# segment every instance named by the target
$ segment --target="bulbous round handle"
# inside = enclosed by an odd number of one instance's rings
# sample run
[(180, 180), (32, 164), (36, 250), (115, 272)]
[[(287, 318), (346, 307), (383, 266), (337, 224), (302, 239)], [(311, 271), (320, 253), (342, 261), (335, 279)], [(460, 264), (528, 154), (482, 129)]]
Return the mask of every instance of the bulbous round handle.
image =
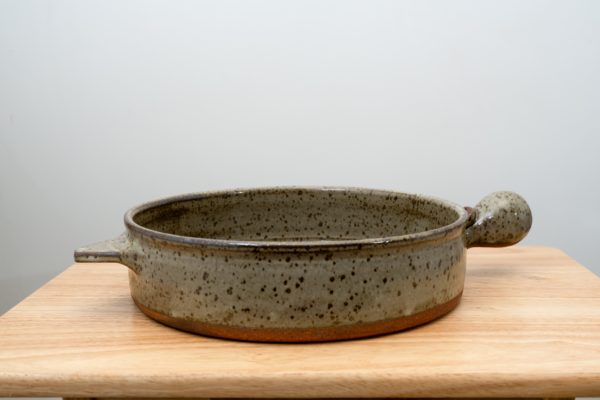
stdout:
[(509, 246), (517, 243), (525, 237), (531, 228), (532, 222), (532, 214), (529, 206), (525, 200), (519, 195), (513, 192), (505, 191), (491, 193), (481, 200), (472, 210), (473, 213), (471, 217), (472, 224), (465, 231), (466, 247), (500, 247)]

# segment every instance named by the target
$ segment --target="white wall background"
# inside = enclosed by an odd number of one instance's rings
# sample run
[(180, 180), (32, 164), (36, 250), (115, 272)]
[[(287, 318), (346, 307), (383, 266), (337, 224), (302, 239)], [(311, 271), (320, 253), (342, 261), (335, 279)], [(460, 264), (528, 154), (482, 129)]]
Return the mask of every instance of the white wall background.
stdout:
[(599, 274), (598, 242), (600, 231), (600, 2), (588, 1), (411, 1), (249, 1), (179, 2), (131, 1), (1, 1), (0, 15), (0, 313), (72, 263), (72, 250), (79, 245), (115, 236), (123, 230), (121, 215), (130, 206), (158, 197), (185, 192), (268, 185), (353, 185), (430, 194), (472, 205), (488, 192), (508, 188), (527, 197), (534, 212), (534, 226), (525, 243), (558, 246)]

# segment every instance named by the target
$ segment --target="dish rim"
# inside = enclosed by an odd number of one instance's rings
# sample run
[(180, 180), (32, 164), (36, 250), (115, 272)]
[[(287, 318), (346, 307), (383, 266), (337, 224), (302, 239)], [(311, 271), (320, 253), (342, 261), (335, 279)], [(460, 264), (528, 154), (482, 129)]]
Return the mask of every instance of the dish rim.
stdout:
[[(189, 193), (166, 197), (143, 203), (128, 210), (124, 216), (124, 223), (129, 231), (144, 236), (174, 244), (198, 247), (206, 247), (228, 249), (243, 249), (256, 251), (265, 250), (283, 250), (296, 251), (301, 250), (308, 251), (313, 250), (360, 249), (364, 247), (416, 244), (451, 236), (454, 231), (464, 226), (469, 219), (469, 212), (463, 207), (453, 202), (432, 196), (389, 190), (358, 187), (322, 186), (271, 186), (200, 192)], [(434, 229), (401, 235), (356, 239), (275, 241), (271, 240), (264, 241), (184, 236), (150, 229), (135, 222), (134, 218), (140, 213), (156, 207), (164, 206), (170, 203), (188, 201), (203, 198), (227, 195), (239, 195), (247, 193), (263, 193), (287, 191), (299, 191), (309, 191), (337, 192), (341, 191), (366, 194), (411, 196), (432, 202), (457, 212), (458, 218), (451, 223)]]

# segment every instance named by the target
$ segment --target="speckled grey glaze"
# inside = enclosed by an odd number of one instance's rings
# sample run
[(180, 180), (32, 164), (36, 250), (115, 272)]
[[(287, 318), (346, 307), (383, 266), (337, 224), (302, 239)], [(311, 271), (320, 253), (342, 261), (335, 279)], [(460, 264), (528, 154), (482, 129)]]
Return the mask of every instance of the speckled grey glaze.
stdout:
[(489, 247), (506, 246), (517, 243), (525, 237), (532, 224), (532, 216), (530, 208), (524, 199), (516, 193), (503, 191), (492, 193), (479, 202), (474, 208), (475, 220), (474, 224), (466, 232), (467, 246), (480, 246)]
[[(394, 192), (352, 188), (268, 188), (186, 195), (148, 203), (128, 211), (125, 216), (126, 232), (117, 239), (78, 249), (74, 258), (81, 262), (111, 261), (123, 263), (130, 268), (129, 277), (132, 297), (143, 311), (190, 323), (203, 324), (226, 331), (223, 336), (261, 341), (260, 330), (282, 331), (281, 340), (269, 336), (267, 340), (294, 341), (295, 330), (361, 326), (416, 315), (459, 298), (463, 289), (466, 261), (466, 246), (511, 245), (524, 237), (531, 225), (531, 214), (528, 206), (520, 196), (510, 192), (497, 192), (483, 199), (471, 213), (456, 204), (430, 197)], [(227, 333), (227, 328), (250, 330), (250, 334), (239, 335)], [(324, 340), (338, 337), (325, 335)]]

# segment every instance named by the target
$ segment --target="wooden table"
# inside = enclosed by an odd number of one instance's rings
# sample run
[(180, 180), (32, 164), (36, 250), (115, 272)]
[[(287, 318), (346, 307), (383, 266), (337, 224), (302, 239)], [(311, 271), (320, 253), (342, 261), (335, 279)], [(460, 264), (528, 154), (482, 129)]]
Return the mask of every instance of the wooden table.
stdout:
[(502, 249), (469, 249), (468, 273), (463, 300), (456, 310), (442, 319), (406, 332), (369, 339), (323, 344), (266, 344), (237, 342), (197, 336), (177, 331), (150, 320), (136, 309), (129, 295), (126, 269), (123, 265), (106, 263), (73, 265), (0, 318), (0, 396), (123, 397), (481, 397), (567, 397), (600, 395), (600, 279), (557, 249), (542, 247), (515, 247)]

